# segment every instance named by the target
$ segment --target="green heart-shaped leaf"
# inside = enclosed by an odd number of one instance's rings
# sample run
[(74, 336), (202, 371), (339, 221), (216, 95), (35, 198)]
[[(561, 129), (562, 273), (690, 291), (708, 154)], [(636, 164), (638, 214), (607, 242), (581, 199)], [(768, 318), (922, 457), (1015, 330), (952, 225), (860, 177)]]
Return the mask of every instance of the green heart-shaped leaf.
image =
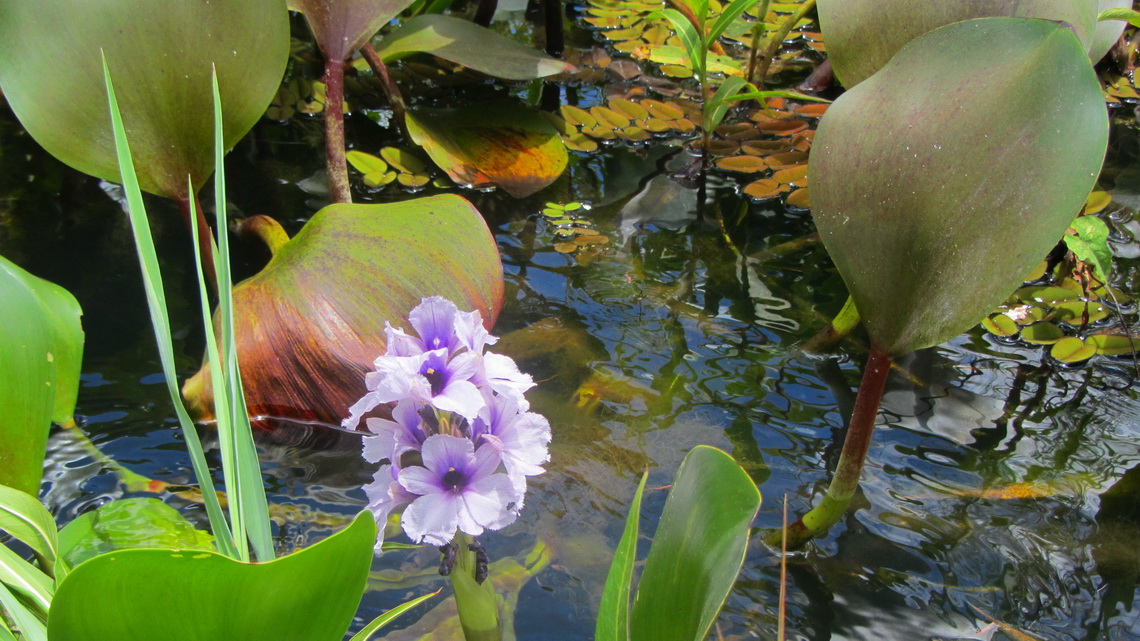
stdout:
[(80, 322), (81, 311), (74, 297), (63, 288), (34, 276), (0, 256), (0, 326), (5, 327), (0, 342), (0, 405), (4, 409), (0, 414), (0, 483), (34, 496), (38, 494), (49, 427), (51, 423), (72, 424), (79, 382), (84, 335)]
[(247, 0), (240, 2), (210, 2), (194, 1), (163, 3), (160, 10), (149, 0), (120, 0), (96, 3), (85, 0), (42, 0), (34, 2), (7, 2), (0, 5), (0, 39), (6, 51), (0, 58), (0, 82), (7, 100), (29, 133), (54, 156), (85, 173), (119, 183), (100, 53), (102, 48), (111, 70), (142, 189), (169, 197), (186, 197), (188, 173), (196, 191), (210, 175), (214, 164), (211, 65), (217, 66), (222, 99), (226, 146), (233, 146), (263, 114), (278, 89), (288, 55), (289, 25), (284, 0)]
[(414, 0), (289, 0), (289, 8), (303, 13), (323, 54), (330, 60), (345, 60), (362, 46), (384, 25), (411, 4)]
[(1079, 41), (1070, 30), (1054, 22), (1014, 18), (988, 18), (952, 24), (923, 35), (902, 48), (882, 70), (838, 99), (822, 118), (813, 146), (810, 167), (813, 214), (823, 241), (848, 286), (871, 337), (881, 350), (895, 356), (942, 342), (966, 330), (999, 305), (1061, 237), (1093, 186), (1107, 146), (1107, 116), (1097, 79)]
[[(425, 297), (436, 295), (452, 300), (462, 310), (480, 310), (488, 329), (494, 324), (504, 297), (502, 268), (497, 246), (480, 213), (465, 199), (449, 194), (391, 204), (373, 205), (334, 204), (319, 211), (292, 240), (284, 244), (260, 273), (238, 284), (233, 290), (236, 341), (250, 415), (338, 424), (347, 414), (347, 408), (365, 393), (364, 376), (385, 348), (384, 323), (406, 327), (407, 314)], [(194, 416), (201, 421), (213, 417), (208, 366), (204, 366), (182, 389)]]
[(549, 185), (561, 175), (568, 163), (568, 156), (560, 135), (550, 122), (537, 113), (513, 101), (480, 102), (461, 109), (417, 109), (407, 114), (407, 126), (413, 141), (422, 146), (433, 160), (456, 183), (474, 186), (498, 186), (515, 198), (524, 198)]
[(817, 5), (822, 31), (827, 43), (828, 55), (836, 76), (846, 87), (851, 88), (869, 77), (886, 64), (902, 46), (921, 35), (942, 26), (968, 19), (988, 17), (1025, 17), (1065, 21), (1072, 24), (1083, 44), (1091, 43), (1098, 0), (819, 0)]
[(48, 638), (53, 641), (154, 641), (215, 641), (219, 639), (241, 639), (245, 641), (279, 641), (283, 639), (341, 640), (351, 622), (365, 588), (377, 530), (370, 512), (361, 512), (348, 528), (310, 547), (265, 564), (246, 564), (209, 551), (142, 549), (120, 550), (90, 559), (68, 574), (54, 595), (48, 621)]
[(438, 14), (415, 16), (384, 37), (377, 52), (387, 62), (412, 53), (428, 53), (496, 77), (514, 80), (528, 80), (573, 70), (573, 66), (563, 61), (546, 56), (534, 49), (466, 20)]

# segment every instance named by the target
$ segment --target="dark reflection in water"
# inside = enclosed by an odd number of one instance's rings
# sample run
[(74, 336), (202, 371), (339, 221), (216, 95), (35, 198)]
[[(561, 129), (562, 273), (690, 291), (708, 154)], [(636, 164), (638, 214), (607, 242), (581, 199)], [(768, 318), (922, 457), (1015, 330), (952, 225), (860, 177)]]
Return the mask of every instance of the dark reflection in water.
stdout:
[[(612, 150), (575, 164), (568, 177), (540, 197), (520, 202), (494, 194), (467, 194), (488, 217), (503, 254), (508, 290), (498, 346), (541, 382), (531, 395), (534, 409), (549, 416), (555, 433), (548, 473), (532, 481), (526, 511), (508, 530), (483, 537), (492, 558), (521, 560), (539, 543), (550, 550), (550, 563), (518, 589), (515, 628), (519, 639), (590, 639), (604, 575), (639, 473), (650, 468), (649, 488), (666, 486), (687, 450), (700, 443), (729, 450), (760, 486), (765, 501), (756, 527), (778, 528), (782, 496), (799, 515), (822, 493), (835, 460), (865, 352), (857, 336), (833, 358), (808, 358), (795, 350), (841, 306), (846, 293), (818, 245), (779, 257), (768, 249), (813, 232), (808, 217), (740, 200), (729, 183), (713, 184), (703, 218), (696, 216), (695, 194), (654, 176), (669, 154)], [(855, 511), (791, 563), (789, 575), (789, 639), (984, 639), (986, 620), (975, 608), (1045, 639), (1140, 639), (1136, 490), (1140, 451), (1140, 409), (1124, 362), (1105, 362), (1070, 371), (1042, 363), (1042, 352), (995, 343), (978, 330), (901, 361), (890, 382)], [(104, 453), (138, 474), (170, 483), (189, 483), (192, 475), (161, 384), (142, 309), (129, 254), (113, 249), (128, 241), (117, 226), (86, 247), (76, 236), (79, 218), (54, 233), (27, 236), (28, 263), (43, 266), (43, 251), (65, 256), (44, 274), (75, 291), (88, 313), (89, 346), (79, 412), (88, 417), (84, 430)], [(361, 508), (371, 471), (358, 455), (357, 436), (301, 425), (260, 441), (282, 552), (326, 537)], [(124, 493), (117, 476), (65, 431), (53, 437), (44, 497), (62, 522)], [(717, 629), (724, 639), (774, 638), (779, 580), (778, 558), (756, 537)], [(442, 586), (434, 550), (391, 552), (378, 559), (360, 623), (404, 599)], [(613, 243), (587, 259), (553, 251), (553, 231), (539, 214), (543, 199), (591, 201), (590, 219)], [(295, 167), (289, 182), (265, 186), (273, 197), (263, 202), (232, 180), (236, 203), (280, 202), (292, 227), (313, 208), (296, 184), (306, 175), (280, 130), (260, 127), (257, 158)], [(192, 372), (200, 349), (194, 321), (176, 328), (184, 341), (180, 371)], [(409, 638), (438, 619), (425, 607), (402, 620), (390, 638)], [(651, 489), (645, 499), (643, 527), (651, 534), (667, 493)], [(191, 284), (175, 275), (176, 318), (192, 318)], [(31, 171), (64, 172), (29, 149)], [(116, 209), (81, 182), (92, 196), (91, 216)], [(206, 523), (199, 506), (172, 498), (190, 518)], [(87, 263), (116, 265), (110, 276), (79, 267)], [(1135, 282), (1135, 261), (1123, 261), (1123, 282)], [(164, 236), (172, 249), (182, 241), (175, 228)], [(253, 172), (238, 153), (235, 172)]]

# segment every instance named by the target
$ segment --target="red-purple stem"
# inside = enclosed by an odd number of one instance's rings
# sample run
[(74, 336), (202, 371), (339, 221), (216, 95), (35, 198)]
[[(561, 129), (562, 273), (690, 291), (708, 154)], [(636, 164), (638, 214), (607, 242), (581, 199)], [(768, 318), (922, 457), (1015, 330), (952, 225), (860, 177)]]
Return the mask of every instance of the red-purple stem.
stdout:
[(326, 103), (324, 112), (327, 169), (331, 200), (335, 203), (352, 203), (347, 168), (343, 109), (345, 61), (328, 58), (325, 64)]
[(406, 107), (401, 93), (398, 87), (391, 77), (385, 64), (370, 43), (366, 43), (361, 49), (362, 54), (380, 83), (387, 97), (397, 123), (406, 138), (410, 139), (407, 132), (406, 121)]
[[(202, 267), (211, 293), (216, 297), (218, 289), (217, 278), (214, 260), (214, 247), (212, 231), (205, 217), (203, 209), (196, 193), (191, 196), (179, 195), (175, 199), (181, 211), (188, 230), (190, 225), (197, 225), (200, 255), (203, 263)], [(196, 215), (192, 220), (190, 208), (191, 197), (193, 199)]]

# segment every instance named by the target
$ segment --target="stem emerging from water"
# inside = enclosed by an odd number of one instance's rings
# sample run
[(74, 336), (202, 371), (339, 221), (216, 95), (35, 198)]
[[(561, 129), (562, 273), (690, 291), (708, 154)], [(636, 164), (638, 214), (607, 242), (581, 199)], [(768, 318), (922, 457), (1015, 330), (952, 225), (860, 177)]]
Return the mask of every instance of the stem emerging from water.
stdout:
[(345, 150), (345, 140), (343, 106), (344, 86), (344, 60), (335, 60), (328, 58), (325, 65), (326, 101), (324, 117), (326, 156), (330, 197), (333, 203), (351, 203), (351, 193), (349, 183)]
[(406, 106), (399, 88), (391, 77), (385, 64), (370, 43), (366, 43), (361, 49), (362, 54), (380, 83), (387, 97), (397, 123), (407, 140), (411, 140), (406, 124)]
[[(841, 519), (847, 509), (858, 486), (878, 414), (878, 410), (891, 364), (891, 356), (872, 345), (837, 468), (827, 492), (821, 502), (787, 529), (788, 547), (793, 549), (802, 546), (807, 540), (825, 531)], [(769, 543), (776, 544), (776, 537), (769, 537)]]
[[(202, 257), (203, 269), (211, 294), (216, 297), (218, 290), (218, 283), (214, 260), (213, 234), (203, 212), (202, 208), (196, 193), (192, 195), (180, 195), (175, 199), (186, 223), (188, 230), (190, 225), (196, 225), (198, 230), (199, 249)], [(192, 214), (190, 207), (191, 197), (194, 201), (196, 214)]]

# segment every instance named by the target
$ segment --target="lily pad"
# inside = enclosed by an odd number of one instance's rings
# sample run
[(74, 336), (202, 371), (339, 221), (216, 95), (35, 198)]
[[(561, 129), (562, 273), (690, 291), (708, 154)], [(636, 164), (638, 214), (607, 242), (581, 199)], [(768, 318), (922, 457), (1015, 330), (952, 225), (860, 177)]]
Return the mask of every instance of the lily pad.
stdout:
[[(883, 67), (902, 47), (915, 38), (945, 25), (974, 18), (1004, 17), (1042, 18), (1066, 22), (1072, 25), (1084, 48), (1090, 43), (1096, 19), (1097, 0), (961, 0), (916, 2), (912, 0), (818, 0), (817, 8), (821, 25), (828, 47), (828, 56), (836, 76), (848, 88), (854, 87)], [(986, 52), (989, 43), (979, 43)], [(1001, 34), (990, 34), (999, 39)]]
[(1140, 349), (1140, 337), (1134, 337), (1130, 341), (1128, 336), (1124, 335), (1106, 334), (1094, 334), (1086, 338), (1086, 343), (1093, 345), (1095, 347), (1098, 354), (1111, 356), (1127, 354), (1133, 353), (1134, 349)]
[(1061, 339), (1054, 343), (1050, 349), (1050, 356), (1060, 362), (1067, 364), (1076, 364), (1087, 360), (1096, 354), (1097, 350), (1095, 345), (1088, 343), (1077, 337), (1069, 336)]
[(992, 334), (1005, 338), (1017, 335), (1020, 329), (1018, 325), (1010, 318), (1003, 314), (996, 314), (987, 318), (982, 321), (983, 326)]
[(1064, 332), (1056, 325), (1050, 322), (1037, 322), (1022, 328), (1020, 338), (1028, 343), (1039, 344), (1051, 344), (1056, 342), (1065, 336)]
[[(848, 286), (873, 342), (886, 353), (898, 355), (940, 343), (963, 332), (999, 305), (1058, 241), (1091, 190), (1107, 146), (1107, 118), (1096, 77), (1073, 31), (1054, 22), (1014, 18), (987, 18), (956, 23), (928, 33), (908, 43), (876, 74), (838, 98), (821, 120), (809, 164), (814, 217), (823, 242)], [(957, 96), (952, 108), (947, 108), (947, 95)]]
[[(489, 330), (498, 314), (504, 293), (501, 262), (496, 244), (480, 213), (469, 202), (452, 194), (381, 205), (333, 205), (320, 210), (295, 237), (283, 246), (260, 273), (234, 286), (235, 331), (250, 416), (338, 424), (347, 414), (347, 408), (365, 393), (364, 375), (385, 348), (384, 322), (404, 326), (407, 313), (425, 297), (438, 295), (454, 301), (461, 310), (479, 310)], [(184, 384), (183, 393), (196, 420), (209, 421), (213, 416), (208, 364)]]
[(0, 85), (9, 104), (31, 136), (55, 157), (81, 171), (116, 183), (120, 181), (107, 104), (100, 50), (105, 53), (115, 86), (142, 189), (170, 197), (186, 196), (188, 174), (196, 191), (214, 170), (213, 115), (210, 68), (216, 64), (221, 94), (226, 146), (234, 146), (265, 112), (279, 87), (289, 53), (289, 23), (284, 0), (251, 0), (239, 2), (166, 2), (159, 11), (151, 0), (124, 0), (102, 4), (81, 0), (45, 0), (33, 2), (7, 2), (0, 7), (0, 37), (6, 52), (0, 59)]
[(513, 101), (480, 102), (462, 109), (416, 109), (407, 113), (407, 125), (413, 141), (422, 146), (433, 160), (456, 183), (479, 187), (497, 185), (516, 198), (526, 197), (549, 185), (561, 175), (568, 163), (568, 156), (558, 133), (545, 118)]

